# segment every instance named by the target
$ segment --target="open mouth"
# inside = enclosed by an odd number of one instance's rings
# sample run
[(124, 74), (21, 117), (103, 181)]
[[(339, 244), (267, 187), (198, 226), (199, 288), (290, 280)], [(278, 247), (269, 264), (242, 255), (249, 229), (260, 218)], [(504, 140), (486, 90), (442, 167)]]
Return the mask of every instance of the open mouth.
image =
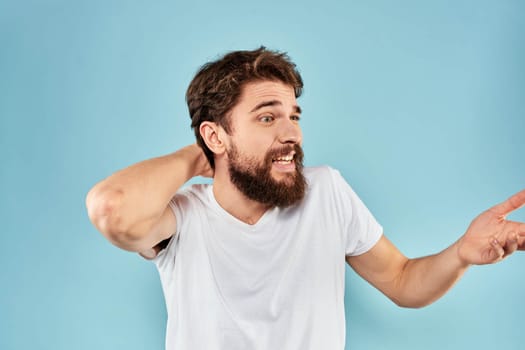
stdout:
[(275, 163), (281, 165), (288, 165), (293, 163), (295, 153), (293, 152), (290, 153), (286, 155), (282, 155), (272, 159), (272, 163)]

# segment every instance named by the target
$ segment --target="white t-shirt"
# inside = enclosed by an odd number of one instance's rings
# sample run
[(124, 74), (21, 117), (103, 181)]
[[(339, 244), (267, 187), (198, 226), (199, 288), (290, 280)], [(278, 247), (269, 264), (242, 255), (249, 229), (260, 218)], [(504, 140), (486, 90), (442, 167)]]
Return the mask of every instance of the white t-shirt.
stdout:
[(343, 349), (345, 344), (344, 288), (345, 284), (345, 256), (362, 254), (370, 249), (381, 238), (382, 228), (354, 192), (337, 171), (327, 167), (304, 169), (308, 184), (304, 200), (294, 207), (269, 209), (256, 224), (250, 225), (240, 221), (224, 210), (215, 200), (211, 185), (194, 185), (179, 192), (170, 203), (176, 217), (177, 231), (167, 246), (154, 260), (160, 274), (168, 315), (166, 342), (166, 350), (274, 350)]

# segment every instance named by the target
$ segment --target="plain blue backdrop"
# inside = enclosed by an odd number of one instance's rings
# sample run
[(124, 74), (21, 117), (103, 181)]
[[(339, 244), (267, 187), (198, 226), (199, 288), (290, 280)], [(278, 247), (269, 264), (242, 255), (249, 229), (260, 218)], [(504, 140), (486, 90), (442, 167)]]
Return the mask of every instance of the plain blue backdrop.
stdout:
[[(0, 0), (0, 138), (1, 160), (0, 349), (163, 349), (166, 315), (160, 283), (154, 264), (112, 246), (92, 227), (86, 215), (84, 197), (91, 186), (113, 172), (137, 161), (170, 152), (194, 141), (183, 94), (198, 66), (232, 49), (252, 49), (262, 45), (288, 52), (303, 74), (306, 91), (299, 101), (304, 111), (302, 122), (307, 166), (326, 164), (339, 169), (384, 227), (387, 235), (407, 256), (414, 257), (439, 252), (460, 237), (473, 217), (483, 210), (525, 187), (525, 2), (521, 1), (224, 1)], [(400, 309), (348, 269), (346, 289), (347, 349), (522, 349), (524, 277), (525, 255), (517, 253), (499, 265), (472, 268), (452, 291), (428, 308), (413, 310)], [(510, 217), (525, 221), (523, 210)]]

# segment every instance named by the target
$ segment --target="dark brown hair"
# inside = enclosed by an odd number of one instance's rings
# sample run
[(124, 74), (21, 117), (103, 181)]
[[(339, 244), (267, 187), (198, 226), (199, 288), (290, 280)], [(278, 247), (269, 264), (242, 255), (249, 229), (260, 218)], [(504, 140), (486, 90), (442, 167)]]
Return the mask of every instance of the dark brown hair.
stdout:
[(299, 97), (302, 92), (303, 84), (302, 79), (295, 65), (285, 53), (269, 50), (262, 46), (254, 51), (235, 51), (228, 53), (219, 59), (205, 64), (201, 67), (191, 82), (186, 93), (186, 100), (192, 122), (191, 126), (194, 130), (197, 142), (203, 150), (210, 164), (214, 169), (214, 156), (212, 151), (206, 146), (199, 129), (202, 122), (207, 121), (212, 121), (223, 127), (228, 134), (232, 132), (229, 117), (229, 112), (237, 104), (242, 92), (243, 87), (248, 83), (256, 81), (279, 81), (294, 88), (295, 96)]

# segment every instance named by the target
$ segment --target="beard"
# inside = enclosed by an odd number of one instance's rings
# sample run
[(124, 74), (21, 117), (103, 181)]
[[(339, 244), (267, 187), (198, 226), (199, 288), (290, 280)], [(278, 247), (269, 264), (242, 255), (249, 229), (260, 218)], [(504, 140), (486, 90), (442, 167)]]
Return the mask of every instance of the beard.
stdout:
[[(271, 207), (287, 207), (297, 203), (303, 199), (306, 191), (306, 180), (303, 173), (303, 159), (304, 155), (300, 146), (296, 144), (294, 145), (288, 145), (282, 148), (268, 151), (262, 164), (255, 159), (242, 156), (234, 145), (227, 151), (229, 162), (228, 167), (231, 181), (246, 197), (250, 199)], [(294, 172), (288, 173), (284, 173), (285, 178), (281, 180), (275, 180), (271, 174), (273, 159), (289, 154), (292, 150), (296, 152), (293, 159), (296, 168)]]

